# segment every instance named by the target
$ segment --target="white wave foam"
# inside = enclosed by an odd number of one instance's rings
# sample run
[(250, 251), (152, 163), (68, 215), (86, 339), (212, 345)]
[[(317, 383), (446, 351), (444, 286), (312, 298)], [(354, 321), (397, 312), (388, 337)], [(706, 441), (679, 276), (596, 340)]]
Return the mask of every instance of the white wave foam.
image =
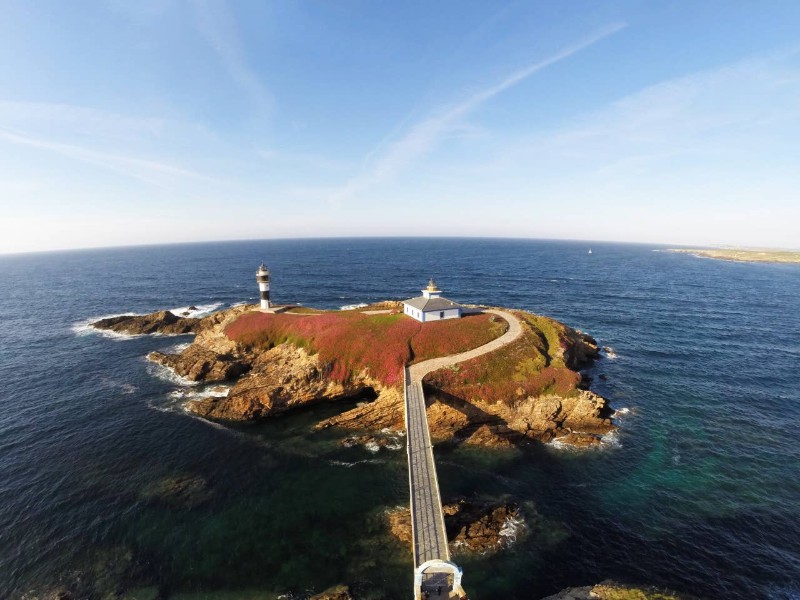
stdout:
[(508, 516), (504, 522), (498, 534), (502, 538), (501, 543), (508, 545), (515, 543), (526, 527), (524, 519), (520, 516)]
[(566, 443), (562, 441), (558, 438), (554, 438), (545, 444), (545, 445), (551, 448), (555, 449), (559, 451), (577, 451), (576, 447), (570, 444)]
[(121, 384), (120, 387), (122, 394), (127, 395), (128, 395), (132, 394), (136, 392), (138, 388), (135, 385), (131, 384)]
[(197, 387), (185, 388), (180, 388), (172, 391), (168, 395), (171, 399), (183, 401), (191, 401), (209, 398), (222, 398), (227, 397), (230, 391), (230, 386), (218, 385), (214, 385), (216, 386), (199, 389)]
[(621, 442), (619, 438), (619, 430), (615, 430), (611, 432), (601, 436), (600, 447), (603, 448), (618, 448), (622, 446)]
[(380, 431), (383, 435), (392, 436), (405, 436), (405, 431), (403, 430), (395, 430), (391, 428), (387, 427), (385, 427), (380, 430)]
[(366, 307), (369, 304), (365, 303), (360, 303), (356, 304), (346, 305), (340, 307), (340, 310), (345, 311), (349, 310), (353, 310)]
[(380, 448), (379, 444), (375, 441), (374, 440), (370, 440), (364, 444), (365, 449), (373, 453), (377, 453), (380, 449)]
[(195, 386), (199, 385), (199, 382), (193, 381), (178, 375), (172, 368), (150, 361), (149, 360), (146, 369), (149, 374), (166, 382), (181, 386)]
[(184, 317), (199, 318), (207, 315), (213, 312), (217, 309), (224, 303), (218, 302), (204, 305), (195, 305), (170, 309), (173, 314), (180, 317)]
[(351, 461), (353, 462), (334, 460), (329, 460), (328, 463), (337, 466), (341, 466), (347, 468), (351, 468), (354, 466), (361, 464), (382, 464), (386, 461), (379, 459), (364, 459), (366, 460)]
[(602, 349), (603, 354), (608, 358), (613, 360), (617, 358), (618, 356), (614, 350), (614, 349), (609, 346), (604, 346)]
[(182, 342), (169, 347), (165, 351), (166, 354), (178, 354), (182, 352), (191, 346), (192, 342)]
[(598, 445), (578, 446), (566, 442), (559, 438), (555, 438), (545, 444), (548, 447), (560, 452), (565, 452), (580, 453), (613, 448), (621, 447), (621, 443), (619, 439), (619, 430), (615, 430), (600, 436), (600, 441)]
[(142, 337), (143, 334), (130, 334), (120, 333), (113, 331), (94, 328), (92, 324), (100, 320), (124, 316), (137, 316), (137, 313), (128, 312), (126, 313), (113, 314), (93, 317), (74, 323), (69, 329), (78, 336), (99, 335), (112, 339), (131, 339), (137, 337)]
[(404, 447), (403, 446), (402, 442), (398, 439), (393, 439), (393, 440), (387, 443), (385, 447), (389, 450), (395, 451), (400, 450)]
[(615, 418), (622, 417), (631, 413), (631, 409), (627, 407), (621, 407), (623, 408), (616, 409), (613, 414), (614, 419)]

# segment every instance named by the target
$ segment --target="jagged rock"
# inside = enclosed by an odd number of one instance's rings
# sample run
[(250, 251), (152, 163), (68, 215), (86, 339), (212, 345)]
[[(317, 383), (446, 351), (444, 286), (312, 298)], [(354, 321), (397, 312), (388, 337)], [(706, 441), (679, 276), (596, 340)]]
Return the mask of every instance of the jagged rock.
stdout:
[(600, 357), (600, 350), (596, 340), (591, 336), (582, 332), (567, 327), (564, 334), (568, 340), (564, 348), (564, 360), (569, 369), (578, 370), (585, 367)]
[(207, 418), (236, 421), (253, 420), (284, 412), (301, 405), (340, 398), (357, 396), (371, 388), (364, 381), (335, 382), (326, 377), (319, 364), (318, 356), (309, 354), (305, 349), (286, 344), (282, 344), (256, 357), (248, 374), (237, 381), (227, 396), (222, 398), (212, 397), (193, 402), (187, 407), (193, 412)]
[(458, 502), (444, 505), (445, 523), (448, 539), (457, 549), (479, 552), (493, 551), (504, 547), (508, 539), (502, 534), (509, 521), (519, 518), (520, 514), (519, 507), (515, 502), (504, 502), (489, 504), (470, 502), (465, 499)]
[(482, 425), (463, 441), (466, 445), (475, 446), (497, 448), (509, 448), (514, 447), (511, 436), (505, 431), (505, 435), (498, 433), (499, 429), (488, 425)]
[(605, 399), (590, 391), (578, 390), (574, 395), (566, 397), (554, 396), (531, 397), (519, 400), (511, 405), (500, 403), (485, 408), (482, 403), (477, 406), (493, 411), (507, 427), (510, 433), (516, 432), (528, 438), (546, 442), (556, 438), (563, 438), (564, 443), (571, 443), (573, 439), (581, 445), (586, 445), (588, 438), (577, 434), (592, 434), (595, 438), (614, 429), (610, 416), (612, 412), (610, 407)]
[(546, 597), (541, 600), (700, 600), (695, 597), (670, 591), (650, 587), (636, 586), (617, 583), (609, 580), (597, 585), (571, 588), (566, 589), (556, 594)]
[(386, 428), (394, 430), (404, 430), (405, 426), (404, 419), (404, 400), (402, 391), (396, 388), (380, 388), (376, 386), (378, 397), (372, 402), (362, 404), (350, 410), (322, 421), (316, 425), (314, 429), (324, 429), (336, 426), (344, 429), (357, 430), (380, 430)]
[(426, 409), (427, 419), (431, 437), (436, 442), (450, 440), (461, 430), (468, 426), (471, 422), (467, 414), (449, 405), (437, 402), (433, 402)]
[(328, 589), (321, 593), (311, 596), (308, 600), (353, 600), (353, 596), (351, 594), (348, 586), (344, 585), (338, 585)]
[(363, 446), (372, 451), (377, 451), (382, 448), (388, 448), (394, 450), (400, 449), (403, 445), (398, 440), (396, 436), (391, 438), (389, 435), (362, 435), (360, 436), (350, 436), (342, 440), (341, 444), (345, 447)]
[(250, 370), (251, 366), (248, 361), (236, 358), (230, 354), (218, 354), (202, 347), (197, 344), (193, 344), (178, 354), (166, 354), (159, 352), (151, 352), (148, 356), (149, 360), (166, 366), (174, 370), (176, 374), (192, 381), (203, 382), (214, 382), (235, 379)]
[(411, 544), (413, 540), (412, 533), (411, 513), (409, 507), (400, 507), (387, 512), (386, 516), (389, 527), (390, 533), (402, 542)]
[(200, 326), (202, 320), (194, 318), (180, 317), (169, 311), (160, 311), (146, 315), (129, 315), (105, 318), (91, 324), (95, 328), (136, 335), (157, 333), (174, 335), (192, 333), (196, 333)]
[[(447, 537), (453, 552), (493, 552), (504, 548), (511, 538), (503, 534), (509, 522), (520, 518), (520, 509), (516, 503), (508, 501), (479, 502), (462, 499), (457, 502), (444, 504), (442, 508), (444, 516)], [(412, 540), (412, 532), (410, 510), (404, 506), (388, 512), (387, 519), (391, 534), (401, 541), (410, 544)]]

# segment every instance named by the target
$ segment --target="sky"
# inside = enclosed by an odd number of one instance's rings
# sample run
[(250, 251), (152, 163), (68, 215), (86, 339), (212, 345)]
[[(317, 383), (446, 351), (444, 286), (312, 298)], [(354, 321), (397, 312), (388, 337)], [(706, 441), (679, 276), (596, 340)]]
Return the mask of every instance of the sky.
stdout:
[(470, 1), (106, 0), (0, 0), (0, 253), (126, 245), (238, 239), (363, 236), (470, 236), (600, 240), (668, 244), (800, 248), (800, 2), (726, 0), (474, 2)]

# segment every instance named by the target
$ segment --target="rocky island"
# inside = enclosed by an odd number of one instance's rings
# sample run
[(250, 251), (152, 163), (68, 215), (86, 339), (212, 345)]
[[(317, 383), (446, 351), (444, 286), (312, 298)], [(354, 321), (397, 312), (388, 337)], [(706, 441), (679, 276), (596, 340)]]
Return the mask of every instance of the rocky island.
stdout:
[(601, 356), (595, 339), (552, 319), (520, 310), (502, 311), (506, 318), (487, 310), (473, 309), (459, 319), (421, 323), (403, 314), (400, 302), (386, 302), (356, 310), (320, 311), (291, 306), (283, 312), (265, 311), (249, 305), (237, 306), (200, 318), (178, 316), (167, 311), (109, 318), (94, 322), (93, 327), (131, 334), (195, 334), (194, 342), (178, 353), (152, 352), (147, 358), (172, 369), (179, 376), (198, 383), (228, 382), (231, 386), (227, 395), (188, 402), (187, 410), (205, 418), (223, 421), (256, 421), (311, 404), (349, 398), (363, 399), (357, 406), (316, 424), (318, 430), (332, 427), (373, 435), (404, 430), (403, 372), (406, 365), (469, 351), (504, 335), (513, 319), (522, 331), (514, 340), (491, 352), (428, 373), (423, 380), (429, 401), (427, 412), (433, 441), (492, 447), (512, 447), (520, 444), (555, 440), (578, 446), (597, 445), (614, 427), (607, 401), (588, 389), (588, 381), (580, 372)]

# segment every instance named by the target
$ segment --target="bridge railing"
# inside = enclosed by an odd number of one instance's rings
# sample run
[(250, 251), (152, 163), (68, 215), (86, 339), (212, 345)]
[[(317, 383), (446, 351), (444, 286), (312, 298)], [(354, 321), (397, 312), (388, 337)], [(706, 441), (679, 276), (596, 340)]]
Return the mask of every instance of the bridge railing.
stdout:
[(416, 502), (414, 492), (412, 469), (410, 417), (409, 412), (409, 383), (410, 375), (409, 368), (406, 366), (403, 373), (404, 389), (404, 414), (406, 433), (407, 458), (409, 467), (408, 471), (410, 502), (410, 517), (412, 530), (411, 541), (414, 566), (416, 567), (418, 563), (418, 556), (416, 544), (415, 516)]

